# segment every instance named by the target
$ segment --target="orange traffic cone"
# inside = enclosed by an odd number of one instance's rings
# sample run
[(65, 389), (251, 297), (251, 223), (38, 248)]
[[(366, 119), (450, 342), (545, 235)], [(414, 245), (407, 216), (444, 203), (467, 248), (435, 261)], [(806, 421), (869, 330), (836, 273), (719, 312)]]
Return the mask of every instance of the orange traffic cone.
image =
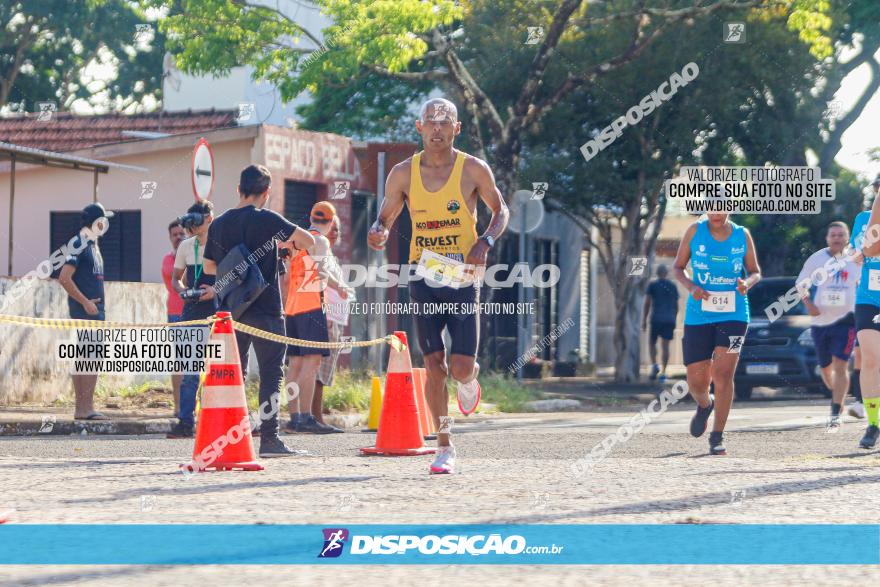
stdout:
[(428, 404), (426, 400), (426, 368), (413, 368), (413, 375), (415, 391), (421, 429), (423, 436), (426, 440), (432, 440), (436, 439), (435, 430), (433, 423), (433, 418)]
[(204, 471), (208, 469), (225, 470), (264, 470), (256, 460), (237, 344), (230, 312), (219, 312), (208, 342), (222, 344), (224, 348), (224, 361), (208, 360), (208, 370), (204, 383), (192, 461), (183, 467), (190, 471)]
[[(385, 382), (385, 392), (375, 446), (360, 449), (363, 454), (377, 454), (395, 456), (407, 456), (428, 454), (435, 452), (434, 448), (425, 447), (419, 421), (419, 413), (416, 402), (411, 362), (408, 345), (402, 351), (391, 348)], [(398, 331), (394, 333), (406, 346), (407, 338), (404, 332)]]

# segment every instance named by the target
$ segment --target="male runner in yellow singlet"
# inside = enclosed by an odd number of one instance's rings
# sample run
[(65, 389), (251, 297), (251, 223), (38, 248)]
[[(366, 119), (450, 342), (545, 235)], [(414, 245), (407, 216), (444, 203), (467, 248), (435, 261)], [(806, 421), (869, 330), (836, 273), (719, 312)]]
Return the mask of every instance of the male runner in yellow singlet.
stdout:
[[(485, 161), (454, 149), (454, 140), (461, 130), (455, 105), (444, 99), (432, 99), (423, 104), (416, 127), (422, 138), (424, 150), (395, 166), (386, 180), (385, 197), (376, 221), (368, 234), (368, 245), (382, 251), (389, 236), (389, 229), (407, 203), (412, 223), (409, 263), (418, 265), (417, 278), (409, 282), (410, 296), (419, 309), (415, 317), (419, 344), (423, 354), (427, 373), (426, 394), (438, 433), (438, 449), (430, 473), (450, 473), (454, 471), (455, 450), (450, 441), (452, 419), (448, 417), (446, 383), (449, 374), (456, 381), (459, 406), (463, 414), (468, 415), (476, 410), (480, 397), (479, 366), (476, 362), (479, 333), (479, 317), (473, 306), (479, 302), (473, 276), (476, 268), (485, 266), (487, 254), (506, 227), (509, 212), (488, 165)], [(477, 236), (476, 227), (478, 198), (493, 212), (490, 222), (483, 236)], [(448, 330), (451, 341), (449, 365), (442, 336), (444, 327)], [(436, 312), (440, 303), (451, 311)]]

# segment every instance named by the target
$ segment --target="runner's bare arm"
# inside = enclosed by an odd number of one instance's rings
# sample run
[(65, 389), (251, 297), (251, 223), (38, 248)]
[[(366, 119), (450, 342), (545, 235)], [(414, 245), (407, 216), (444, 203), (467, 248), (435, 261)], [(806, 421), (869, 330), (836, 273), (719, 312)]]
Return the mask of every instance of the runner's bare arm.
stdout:
[(350, 294), (351, 288), (340, 280), (338, 275), (332, 269), (332, 263), (333, 257), (329, 241), (324, 235), (317, 235), (315, 238), (315, 245), (309, 249), (309, 254), (316, 263), (316, 269), (323, 283), (340, 293), (344, 299)]
[(286, 242), (292, 243), (293, 247), (298, 250), (308, 249), (314, 245), (315, 240), (311, 233), (304, 229), (297, 226), (291, 237)]
[(865, 234), (862, 252), (865, 256), (869, 257), (880, 256), (880, 238), (871, 237), (879, 231), (870, 229), (876, 225), (880, 229), (880, 197), (876, 197), (874, 201)]
[(484, 233), (472, 248), (467, 257), (466, 263), (470, 265), (485, 265), (488, 252), (491, 247), (484, 237), (492, 237), (493, 240), (497, 240), (505, 230), (509, 219), (509, 210), (506, 203), (495, 182), (494, 175), (486, 162), (475, 158), (469, 158), (466, 164), (466, 171), (474, 179), (479, 197), (492, 213), (491, 219)]
[(744, 229), (747, 242), (746, 252), (744, 262), (747, 275), (745, 280), (739, 278), (737, 288), (740, 294), (745, 295), (750, 288), (760, 281), (762, 277), (760, 267), (758, 263), (755, 246), (751, 235), (748, 229)]
[(695, 284), (688, 276), (686, 272), (687, 265), (690, 261), (690, 243), (696, 231), (696, 223), (690, 225), (681, 241), (673, 266), (673, 275), (678, 282), (697, 300), (708, 299), (710, 294)]
[(368, 245), (375, 250), (383, 250), (389, 235), (389, 228), (393, 225), (403, 208), (405, 201), (407, 185), (409, 180), (409, 169), (405, 161), (394, 166), (386, 179), (385, 192), (384, 198), (376, 220), (368, 233)]

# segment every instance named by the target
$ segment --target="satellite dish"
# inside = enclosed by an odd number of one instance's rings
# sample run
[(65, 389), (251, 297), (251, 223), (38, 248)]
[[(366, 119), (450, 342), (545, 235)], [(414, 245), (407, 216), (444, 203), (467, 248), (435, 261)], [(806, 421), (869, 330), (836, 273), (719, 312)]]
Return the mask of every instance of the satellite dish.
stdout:
[(535, 198), (535, 192), (527, 190), (519, 190), (514, 194), (512, 204), (510, 207), (510, 216), (507, 229), (519, 235), (522, 224), (522, 217), (524, 213), (526, 224), (525, 229), (526, 234), (532, 232), (540, 226), (544, 217), (544, 207), (540, 199)]

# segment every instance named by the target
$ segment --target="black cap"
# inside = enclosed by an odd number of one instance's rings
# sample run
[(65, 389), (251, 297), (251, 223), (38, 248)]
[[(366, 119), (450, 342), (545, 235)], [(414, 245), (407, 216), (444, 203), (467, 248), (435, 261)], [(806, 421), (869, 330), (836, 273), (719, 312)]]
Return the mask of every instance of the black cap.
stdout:
[(878, 175), (873, 181), (871, 185), (876, 188), (876, 187), (880, 186), (880, 174), (878, 174)]
[(93, 203), (84, 207), (81, 213), (81, 220), (82, 226), (87, 226), (92, 224), (98, 219), (102, 217), (112, 218), (115, 214), (111, 211), (107, 211), (101, 203)]

